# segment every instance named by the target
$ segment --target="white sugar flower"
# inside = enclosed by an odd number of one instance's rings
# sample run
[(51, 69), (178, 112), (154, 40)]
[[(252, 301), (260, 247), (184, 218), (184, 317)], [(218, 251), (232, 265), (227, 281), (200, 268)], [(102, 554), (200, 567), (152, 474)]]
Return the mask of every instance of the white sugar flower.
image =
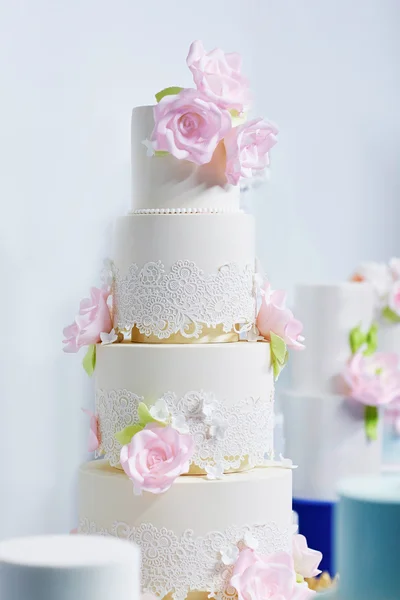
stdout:
[(216, 408), (216, 404), (213, 395), (205, 395), (202, 402), (202, 413), (205, 418), (210, 418), (212, 414)]
[(189, 433), (189, 427), (184, 416), (185, 415), (179, 414), (177, 415), (172, 417), (171, 424), (172, 427), (182, 434), (186, 434)]
[(151, 141), (147, 139), (146, 139), (141, 142), (145, 147), (147, 151), (146, 153), (147, 157), (151, 157), (154, 156), (155, 152), (154, 143)]
[(259, 541), (254, 537), (250, 531), (246, 531), (243, 540), (246, 546), (251, 549), (255, 550), (257, 549), (259, 545)]
[(362, 281), (366, 281), (372, 284), (380, 300), (384, 300), (390, 289), (393, 280), (391, 272), (388, 266), (384, 263), (368, 262), (360, 265), (356, 272), (355, 278)]
[(170, 412), (164, 398), (160, 398), (162, 399), (157, 400), (155, 404), (151, 407), (149, 412), (153, 418), (157, 421), (165, 423), (168, 422), (170, 416)]
[(389, 266), (392, 276), (395, 281), (400, 280), (400, 258), (398, 258), (392, 257), (389, 262)]
[(235, 564), (239, 556), (239, 549), (237, 546), (233, 545), (230, 545), (223, 547), (220, 552), (221, 554), (221, 560), (223, 564), (227, 566)]
[(228, 427), (227, 422), (218, 416), (214, 416), (211, 420), (209, 427), (209, 437), (217, 439), (215, 440), (221, 441), (224, 439), (227, 427)]
[(113, 328), (109, 333), (105, 332), (100, 332), (101, 345), (106, 345), (111, 344), (118, 340), (118, 336)]
[(209, 465), (205, 466), (205, 470), (207, 474), (207, 479), (212, 480), (218, 480), (223, 479), (224, 475), (224, 469), (222, 463), (218, 463), (213, 466)]

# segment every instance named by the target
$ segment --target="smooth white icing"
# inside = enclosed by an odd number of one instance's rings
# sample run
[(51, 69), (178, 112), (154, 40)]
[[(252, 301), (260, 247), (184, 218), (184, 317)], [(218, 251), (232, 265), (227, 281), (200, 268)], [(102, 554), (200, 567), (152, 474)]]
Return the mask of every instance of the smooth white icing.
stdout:
[(337, 284), (300, 285), (296, 286), (294, 312), (296, 317), (303, 323), (306, 340), (306, 350), (302, 352), (291, 353), (292, 388), (298, 393), (313, 394), (335, 393), (339, 391), (338, 378), (351, 354), (349, 343), (349, 334), (351, 329), (360, 325), (366, 332), (373, 322), (374, 310), (374, 292), (372, 287), (367, 283), (346, 282)]
[[(253, 464), (262, 464), (264, 455), (273, 452), (273, 404), (274, 388), (273, 375), (270, 365), (270, 348), (268, 343), (237, 342), (228, 344), (121, 344), (98, 346), (95, 379), (97, 409), (105, 450), (113, 467), (119, 463), (120, 447), (113, 435), (135, 420), (136, 408), (140, 400), (151, 406), (161, 397), (175, 396), (174, 404), (185, 417), (196, 438), (196, 464), (203, 467), (208, 464), (207, 449), (211, 452), (210, 458), (218, 457), (224, 461), (226, 470), (232, 468), (237, 470), (249, 456)], [(213, 398), (215, 413), (227, 424), (224, 439), (214, 445), (208, 438), (206, 422), (200, 421), (196, 410), (198, 399), (205, 395)], [(220, 455), (220, 449), (229, 450)], [(201, 448), (203, 461), (198, 454)]]
[(71, 536), (49, 536), (26, 538), (16, 538), (11, 540), (0, 542), (0, 597), (5, 600), (53, 600), (58, 597), (67, 600), (76, 600), (80, 598), (96, 598), (96, 600), (108, 600), (116, 596), (120, 598), (127, 597), (138, 598), (140, 594), (140, 552), (136, 546), (120, 540), (101, 538), (90, 538), (75, 535)]
[(395, 324), (384, 322), (380, 322), (378, 330), (378, 350), (382, 352), (396, 353), (400, 357), (400, 324)]
[(285, 452), (299, 466), (294, 473), (293, 482), (293, 491), (296, 498), (309, 500), (332, 501), (337, 499), (336, 485), (340, 479), (354, 475), (373, 475), (379, 473), (381, 460), (381, 433), (383, 419), (380, 419), (378, 441), (369, 441), (366, 436), (363, 405), (351, 402), (342, 396), (325, 394), (309, 395), (286, 391), (282, 396), (282, 408), (284, 415), (284, 433), (286, 445)]
[(180, 208), (197, 207), (234, 208), (239, 209), (239, 203), (240, 191), (239, 186), (233, 186), (225, 184), (225, 150), (222, 142), (218, 147), (210, 163), (199, 166), (186, 160), (179, 160), (171, 155), (149, 157), (142, 140), (150, 139), (154, 125), (153, 106), (141, 106), (133, 109), (132, 115), (131, 140), (132, 175), (132, 210), (171, 207)]

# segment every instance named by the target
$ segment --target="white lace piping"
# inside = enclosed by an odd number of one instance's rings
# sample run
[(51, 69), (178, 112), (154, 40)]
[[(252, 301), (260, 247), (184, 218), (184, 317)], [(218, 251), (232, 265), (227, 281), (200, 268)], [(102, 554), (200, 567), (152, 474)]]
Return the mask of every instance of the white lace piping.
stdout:
[[(264, 465), (265, 455), (273, 457), (273, 429), (274, 425), (273, 406), (274, 390), (271, 378), (271, 389), (264, 392), (268, 395), (261, 398), (243, 398), (231, 406), (210, 392), (200, 391), (189, 391), (181, 397), (172, 392), (165, 393), (162, 397), (172, 419), (185, 422), (195, 442), (195, 450), (191, 463), (202, 469), (219, 464), (225, 471), (239, 469), (246, 459), (250, 467)], [(119, 465), (121, 446), (114, 435), (128, 426), (138, 422), (138, 405), (145, 399), (125, 389), (111, 391), (97, 390), (96, 397), (96, 412), (99, 423), (101, 443), (97, 452), (98, 456), (104, 456), (111, 466)]]
[(269, 554), (291, 551), (291, 528), (284, 529), (273, 522), (260, 525), (233, 526), (223, 531), (212, 531), (203, 536), (196, 536), (192, 530), (186, 530), (181, 536), (165, 528), (158, 528), (149, 523), (144, 523), (136, 527), (131, 527), (126, 523), (115, 521), (110, 530), (100, 527), (85, 517), (80, 520), (79, 533), (86, 534), (109, 535), (129, 540), (140, 546), (142, 553), (142, 591), (154, 594), (161, 599), (171, 592), (173, 600), (185, 600), (190, 590), (205, 591), (218, 600), (232, 600), (236, 593), (229, 585), (233, 566), (224, 564), (222, 559), (225, 549), (233, 545), (244, 547), (246, 539), (252, 539), (257, 545), (258, 551), (262, 554)]
[(146, 215), (185, 214), (225, 214), (242, 213), (243, 211), (239, 209), (235, 208), (226, 207), (222, 208), (212, 207), (194, 208), (196, 207), (191, 208), (161, 208), (135, 209), (128, 214), (135, 215)]
[(255, 297), (253, 291), (253, 270), (250, 266), (242, 267), (234, 263), (222, 266), (216, 273), (206, 274), (193, 262), (186, 260), (179, 260), (167, 271), (161, 261), (146, 263), (142, 268), (133, 263), (125, 275), (113, 266), (114, 284), (113, 296), (114, 304), (114, 326), (120, 330), (129, 331), (136, 325), (141, 334), (148, 336), (154, 335), (163, 340), (174, 334), (180, 334), (186, 338), (199, 338), (204, 325), (213, 328), (222, 325), (224, 333), (234, 331), (237, 324), (253, 323), (255, 318)]

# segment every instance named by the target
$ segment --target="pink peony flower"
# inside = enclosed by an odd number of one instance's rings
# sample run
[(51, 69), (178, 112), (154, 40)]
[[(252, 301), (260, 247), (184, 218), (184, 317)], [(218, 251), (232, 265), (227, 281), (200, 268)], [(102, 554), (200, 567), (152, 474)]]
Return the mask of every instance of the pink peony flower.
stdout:
[(238, 594), (238, 600), (308, 600), (315, 593), (309, 589), (307, 583), (297, 583), (292, 556), (287, 553), (280, 553), (268, 556), (258, 555), (254, 550), (244, 549), (240, 553), (234, 567), (231, 584)]
[(225, 108), (237, 110), (239, 113), (243, 112), (248, 105), (250, 100), (250, 95), (248, 81), (241, 73), (242, 61), (240, 55), (236, 53), (225, 53), (220, 49), (215, 49), (208, 53), (206, 53), (201, 41), (195, 41), (191, 44), (187, 58), (187, 64), (192, 73), (197, 89), (203, 92), (219, 106)]
[(400, 317), (400, 280), (395, 280), (390, 290), (388, 298), (388, 306), (394, 313)]
[(76, 352), (83, 346), (94, 344), (100, 342), (100, 335), (103, 331), (109, 333), (112, 328), (112, 321), (109, 307), (107, 301), (110, 294), (109, 288), (99, 289), (94, 286), (91, 290), (91, 297), (83, 299), (80, 304), (79, 312), (75, 319), (74, 323), (64, 328), (63, 333), (66, 338), (62, 341), (66, 346), (62, 349), (66, 352)]
[(270, 340), (271, 331), (272, 332), (283, 339), (289, 348), (294, 349), (304, 349), (304, 339), (301, 335), (303, 327), (301, 322), (295, 319), (291, 310), (286, 307), (286, 292), (279, 290), (272, 291), (269, 282), (265, 282), (262, 292), (263, 294), (260, 309), (256, 321), (257, 327), (260, 333), (265, 339)]
[(90, 426), (88, 444), (88, 451), (93, 452), (99, 448), (100, 442), (100, 435), (98, 418), (96, 416), (91, 410), (81, 408), (82, 410), (90, 419)]
[(322, 553), (318, 551), (309, 548), (305, 536), (298, 534), (293, 535), (292, 547), (295, 572), (305, 578), (310, 578), (315, 577), (321, 573), (318, 567), (322, 559)]
[(135, 491), (139, 493), (146, 491), (157, 494), (167, 491), (171, 486), (176, 478), (189, 470), (190, 460), (194, 451), (194, 442), (190, 435), (180, 433), (172, 427), (163, 427), (151, 422), (145, 428), (134, 435), (130, 443), (122, 447), (120, 457), (120, 463), (125, 472), (134, 484)]
[(164, 96), (154, 108), (154, 117), (155, 125), (152, 135), (156, 150), (169, 152), (178, 159), (184, 159), (200, 165), (210, 162), (214, 152), (219, 142), (231, 128), (232, 124), (230, 114), (225, 110), (220, 108), (206, 96), (197, 90), (185, 89), (177, 95)]
[(349, 396), (353, 399), (367, 406), (378, 406), (388, 404), (394, 400), (400, 398), (400, 382), (399, 359), (397, 355), (393, 353), (376, 353), (370, 356), (364, 356), (361, 350), (351, 357), (343, 373), (343, 378), (348, 387)]
[(276, 136), (278, 132), (277, 128), (268, 122), (261, 119), (256, 119), (232, 129), (227, 135), (224, 140), (226, 151), (226, 176), (228, 183), (236, 185), (241, 177), (249, 178), (254, 176), (256, 172), (264, 170), (269, 164), (269, 151), (277, 142)]

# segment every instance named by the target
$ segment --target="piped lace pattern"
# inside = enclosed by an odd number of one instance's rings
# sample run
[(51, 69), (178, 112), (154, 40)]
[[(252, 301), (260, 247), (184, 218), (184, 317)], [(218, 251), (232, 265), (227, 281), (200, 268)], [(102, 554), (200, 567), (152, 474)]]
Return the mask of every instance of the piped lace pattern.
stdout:
[(197, 338), (201, 335), (203, 327), (213, 328), (222, 325), (224, 333), (232, 332), (237, 324), (246, 324), (253, 323), (255, 318), (255, 299), (253, 291), (253, 281), (254, 269), (249, 266), (241, 267), (234, 263), (222, 266), (216, 273), (206, 274), (193, 262), (185, 259), (175, 262), (168, 272), (161, 261), (146, 263), (142, 268), (133, 263), (124, 275), (113, 265), (114, 287), (113, 291), (114, 307), (114, 326), (129, 332), (135, 325), (141, 333), (147, 336), (153, 335), (165, 340), (174, 334), (180, 334), (186, 338)]
[[(272, 455), (273, 447), (273, 428), (274, 424), (273, 407), (274, 390), (272, 381), (269, 396), (261, 398), (244, 398), (230, 406), (210, 392), (202, 391), (190, 391), (181, 396), (169, 391), (162, 396), (172, 417), (183, 417), (195, 442), (195, 451), (191, 462), (203, 470), (207, 466), (218, 464), (226, 471), (239, 468), (246, 459), (251, 467), (262, 465), (266, 455)], [(97, 453), (107, 459), (112, 467), (118, 465), (121, 447), (114, 435), (128, 426), (138, 422), (138, 405), (145, 399), (126, 389), (109, 391), (97, 390), (96, 399), (96, 413), (98, 417), (101, 437), (101, 443)]]
[(166, 528), (158, 528), (150, 523), (144, 523), (136, 527), (130, 527), (127, 523), (115, 521), (110, 530), (100, 527), (85, 517), (80, 520), (79, 534), (109, 535), (131, 541), (140, 546), (142, 553), (142, 591), (155, 594), (159, 599), (171, 593), (174, 600), (185, 600), (190, 590), (205, 591), (218, 600), (232, 600), (236, 593), (229, 585), (233, 567), (224, 565), (221, 559), (221, 551), (231, 545), (243, 546), (244, 540), (248, 534), (258, 541), (258, 551), (263, 554), (291, 551), (291, 528), (284, 528), (273, 522), (261, 525), (233, 526), (223, 531), (212, 531), (203, 536), (196, 536), (193, 530), (186, 530), (181, 536)]

